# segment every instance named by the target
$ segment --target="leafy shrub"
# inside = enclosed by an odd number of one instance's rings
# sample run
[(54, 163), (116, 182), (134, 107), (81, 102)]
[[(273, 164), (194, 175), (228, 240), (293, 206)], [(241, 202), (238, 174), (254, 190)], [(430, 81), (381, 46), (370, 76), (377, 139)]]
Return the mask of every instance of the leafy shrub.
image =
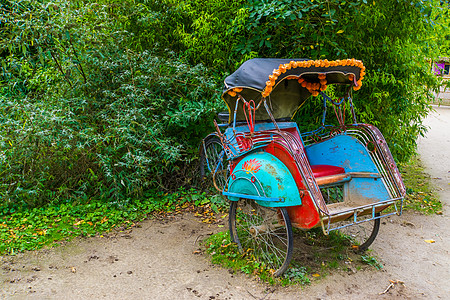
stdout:
[(131, 53), (105, 54), (106, 60), (90, 56), (90, 74), (96, 73), (96, 81), (78, 89), (68, 92), (66, 97), (49, 93), (37, 101), (31, 97), (13, 98), (1, 97), (0, 102), (1, 134), (0, 141), (3, 152), (0, 168), (3, 197), (10, 200), (21, 199), (29, 203), (39, 203), (57, 195), (66, 197), (73, 195), (87, 197), (96, 195), (110, 200), (142, 195), (144, 190), (152, 185), (170, 189), (184, 182), (188, 163), (196, 157), (197, 145), (206, 132), (210, 113), (216, 109), (217, 102), (209, 101), (215, 93), (215, 83), (204, 74), (205, 70), (202, 66), (190, 67), (175, 59), (169, 60), (152, 56), (148, 51), (138, 55)]
[(236, 17), (232, 31), (239, 34), (239, 42), (234, 50), (243, 54), (255, 52), (260, 56), (267, 57), (274, 56), (278, 57), (315, 58), (332, 55), (346, 55), (346, 49), (341, 48), (338, 41), (349, 26), (346, 19), (352, 19), (351, 15), (359, 12), (361, 3), (356, 1), (316, 1), (270, 0), (266, 1), (256, 0), (250, 0), (245, 3), (246, 14)]
[[(198, 143), (211, 129), (211, 119), (219, 106), (216, 80), (202, 64), (191, 66), (169, 51), (161, 58), (150, 51), (134, 52), (126, 46), (127, 32), (115, 31), (114, 4), (101, 6), (82, 6), (80, 1), (72, 4), (60, 2), (57, 11), (53, 8), (49, 24), (30, 25), (28, 34), (14, 40), (9, 54), (1, 79), (6, 83), (0, 93), (0, 146), (2, 150), (0, 158), (0, 193), (6, 206), (34, 206), (61, 199), (81, 198), (87, 201), (92, 197), (119, 204), (129, 198), (140, 198), (151, 186), (171, 191), (181, 185), (192, 184)], [(49, 6), (32, 0), (18, 12), (28, 17), (32, 11), (37, 17), (49, 14)], [(61, 27), (45, 36), (37, 32), (51, 24)], [(60, 12), (62, 8), (74, 21), (68, 25)], [(99, 19), (87, 26), (84, 22), (92, 18), (93, 8)], [(15, 30), (14, 24), (8, 24), (9, 34)], [(107, 25), (94, 25), (103, 23), (111, 25), (111, 31), (106, 31)], [(33, 50), (36, 45), (42, 48), (42, 52)], [(34, 40), (33, 45), (28, 41), (31, 36)]]
[(230, 30), (236, 14), (245, 10), (241, 5), (246, 1), (238, 0), (229, 1), (223, 0), (213, 0), (209, 1), (195, 0), (184, 0), (180, 1), (170, 0), (155, 1), (147, 0), (139, 0), (137, 5), (129, 3), (133, 8), (133, 12), (123, 25), (124, 30), (133, 34), (129, 41), (134, 49), (140, 50), (151, 49), (158, 45), (159, 49), (159, 55), (165, 55), (165, 49), (170, 49), (181, 54), (190, 62), (194, 64), (200, 63), (214, 70), (216, 74), (222, 75), (223, 69), (232, 64), (234, 70), (235, 57), (232, 50), (238, 41)]

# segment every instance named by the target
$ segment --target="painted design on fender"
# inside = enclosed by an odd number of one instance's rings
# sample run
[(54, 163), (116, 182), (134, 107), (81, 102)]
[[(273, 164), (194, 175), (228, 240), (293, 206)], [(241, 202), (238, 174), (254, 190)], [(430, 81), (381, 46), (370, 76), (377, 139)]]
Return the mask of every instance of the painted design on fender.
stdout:
[(245, 170), (248, 174), (248, 172), (257, 173), (259, 170), (261, 166), (261, 163), (255, 159), (251, 159), (247, 161), (242, 165), (243, 170)]

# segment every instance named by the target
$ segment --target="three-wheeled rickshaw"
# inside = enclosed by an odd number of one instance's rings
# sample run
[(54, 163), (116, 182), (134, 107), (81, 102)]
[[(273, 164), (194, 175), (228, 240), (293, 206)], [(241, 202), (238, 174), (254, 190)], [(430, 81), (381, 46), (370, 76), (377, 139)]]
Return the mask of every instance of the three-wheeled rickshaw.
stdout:
[[(338, 229), (351, 236), (357, 248), (364, 251), (372, 243), (378, 232), (381, 217), (397, 214), (401, 214), (405, 188), (399, 172), (384, 138), (378, 129), (373, 125), (357, 123), (351, 95), (353, 90), (360, 90), (365, 71), (362, 61), (351, 59), (331, 61), (325, 60), (256, 58), (246, 61), (232, 74), (225, 79), (222, 97), (230, 113), (222, 113), (219, 118), (226, 121), (222, 124), (225, 128), (221, 130), (216, 122), (217, 131), (205, 139), (202, 148), (203, 173), (212, 175), (215, 186), (230, 200), (229, 225), (231, 239), (244, 251), (250, 251), (277, 276), (286, 271), (292, 257), (293, 247), (292, 227), (308, 230), (320, 226), (325, 234)], [(322, 97), (323, 112), (320, 123), (314, 131), (300, 132), (292, 117), (311, 96)], [(326, 125), (326, 110), (331, 105), (334, 109), (338, 125)], [(325, 93), (329, 85), (338, 85), (343, 94), (340, 98), (330, 97)], [(345, 121), (346, 113), (349, 117), (350, 122)]]

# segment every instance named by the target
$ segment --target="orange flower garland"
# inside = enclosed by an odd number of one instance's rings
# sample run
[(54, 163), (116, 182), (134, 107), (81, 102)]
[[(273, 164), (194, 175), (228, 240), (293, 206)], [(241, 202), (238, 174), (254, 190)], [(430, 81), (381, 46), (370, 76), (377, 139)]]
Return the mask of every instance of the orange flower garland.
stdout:
[[(319, 67), (349, 66), (355, 66), (361, 68), (360, 74), (360, 78), (357, 82), (357, 86), (352, 87), (355, 91), (360, 89), (362, 84), (362, 80), (365, 74), (365, 68), (361, 60), (352, 59), (348, 59), (332, 61), (328, 61), (327, 59), (323, 60), (293, 61), (286, 64), (281, 64), (278, 69), (274, 69), (272, 75), (269, 76), (269, 81), (266, 82), (266, 86), (262, 94), (263, 98), (269, 96), (274, 86), (276, 81), (281, 74), (292, 68), (307, 68), (312, 66)], [(307, 82), (304, 78), (293, 75), (286, 77), (286, 79), (297, 79), (298, 77), (298, 82), (310, 92), (313, 96), (317, 96), (319, 93), (319, 91), (324, 91), (327, 87), (326, 74), (323, 73), (318, 76), (320, 83), (313, 83)], [(353, 74), (349, 74), (348, 79), (351, 81), (355, 80)], [(228, 94), (229, 93), (231, 95), (229, 90)]]
[(235, 88), (233, 89), (228, 91), (227, 93), (232, 97), (234, 97), (244, 89), (242, 88)]

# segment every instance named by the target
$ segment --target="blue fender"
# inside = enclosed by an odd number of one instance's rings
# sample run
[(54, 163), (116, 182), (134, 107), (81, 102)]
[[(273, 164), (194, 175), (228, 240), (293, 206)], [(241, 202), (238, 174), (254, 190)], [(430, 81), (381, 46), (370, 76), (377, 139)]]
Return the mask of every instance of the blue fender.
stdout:
[(260, 205), (268, 207), (281, 207), (301, 205), (301, 199), (299, 191), (294, 178), (287, 167), (277, 158), (273, 155), (265, 152), (259, 151), (246, 156), (237, 164), (229, 178), (228, 187), (223, 193), (230, 201), (237, 201), (241, 198), (253, 199)]

